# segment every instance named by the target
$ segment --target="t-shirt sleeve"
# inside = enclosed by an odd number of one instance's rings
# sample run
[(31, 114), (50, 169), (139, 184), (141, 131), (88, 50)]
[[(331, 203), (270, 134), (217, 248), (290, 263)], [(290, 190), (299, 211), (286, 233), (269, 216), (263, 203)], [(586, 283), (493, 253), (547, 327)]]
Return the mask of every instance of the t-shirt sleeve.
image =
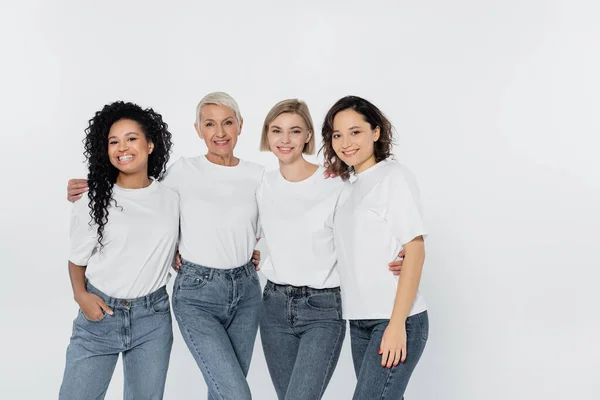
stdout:
[(178, 160), (169, 167), (168, 167), (164, 176), (161, 181), (163, 185), (171, 189), (176, 191), (178, 194), (180, 172), (182, 168), (182, 158)]
[(86, 266), (96, 247), (97, 243), (97, 225), (94, 223), (90, 224), (91, 218), (89, 214), (88, 198), (85, 194), (81, 199), (75, 202), (72, 207), (70, 229), (70, 245), (69, 260), (76, 265)]
[(393, 235), (404, 245), (419, 236), (427, 236), (425, 228), (422, 211), (420, 203), (418, 187), (416, 181), (410, 172), (406, 171), (394, 173), (386, 183), (388, 187), (388, 195), (385, 200), (388, 206), (384, 209), (384, 219), (387, 223)]

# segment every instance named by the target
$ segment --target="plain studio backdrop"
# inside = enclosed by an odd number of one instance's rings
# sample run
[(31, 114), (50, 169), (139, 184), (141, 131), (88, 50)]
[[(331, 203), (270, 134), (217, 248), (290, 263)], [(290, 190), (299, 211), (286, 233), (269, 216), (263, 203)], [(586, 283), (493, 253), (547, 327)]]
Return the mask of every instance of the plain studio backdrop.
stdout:
[[(281, 3), (262, 0), (245, 2), (107, 1), (3, 2), (0, 16), (1, 82), (1, 259), (3, 270), (0, 365), (1, 397), (5, 399), (56, 399), (64, 368), (65, 352), (76, 312), (67, 271), (70, 205), (66, 200), (67, 179), (86, 176), (81, 145), (88, 119), (106, 103), (120, 99), (155, 108), (170, 125), (175, 144), (172, 159), (203, 154), (206, 148), (193, 129), (195, 106), (202, 96), (213, 91), (228, 91), (239, 103), (245, 123), (235, 154), (273, 169), (278, 166), (273, 154), (258, 152), (261, 124), (268, 110), (279, 100), (294, 97), (307, 101), (319, 129), (327, 109), (342, 96), (353, 93), (371, 100), (390, 117), (397, 131), (396, 157), (417, 175), (430, 236), (421, 289), (430, 309), (430, 340), (408, 388), (407, 400), (586, 399), (600, 399), (600, 323), (598, 318), (600, 165), (598, 161), (600, 100), (600, 6), (594, 1), (404, 1), (302, 1)], [(165, 399), (206, 399), (205, 384), (174, 323), (175, 336)], [(355, 381), (347, 336), (337, 368), (324, 398), (350, 400)], [(258, 338), (248, 379), (255, 399), (276, 399)], [(122, 399), (123, 377), (119, 362), (106, 398)]]

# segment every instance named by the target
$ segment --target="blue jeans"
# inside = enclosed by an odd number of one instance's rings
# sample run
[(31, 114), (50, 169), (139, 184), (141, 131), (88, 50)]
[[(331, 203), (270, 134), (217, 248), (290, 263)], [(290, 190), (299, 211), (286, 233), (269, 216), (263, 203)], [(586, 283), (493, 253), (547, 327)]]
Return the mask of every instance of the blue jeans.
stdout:
[(73, 331), (67, 351), (64, 375), (59, 396), (60, 400), (71, 400), (104, 399), (120, 353), (122, 353), (124, 373), (124, 400), (143, 399), (162, 400), (173, 339), (171, 318), (168, 293), (164, 287), (146, 296), (133, 299), (117, 299), (106, 295), (88, 283), (87, 291), (102, 298), (113, 311), (114, 315), (105, 314), (101, 320), (96, 321), (88, 320), (80, 309), (73, 325)]
[(241, 267), (230, 269), (217, 269), (204, 267), (182, 259), (182, 264), (174, 284), (173, 301), (174, 314), (178, 322), (181, 333), (191, 353), (203, 374), (211, 400), (242, 400), (251, 399), (251, 393), (246, 380), (258, 328), (261, 306), (261, 295), (259, 279), (254, 265), (250, 262)]
[(389, 369), (381, 365), (382, 356), (378, 354), (383, 334), (390, 320), (350, 320), (352, 356), (358, 381), (352, 400), (398, 399), (402, 399), (410, 377), (416, 366), (424, 350), (428, 336), (429, 329), (428, 314), (424, 312), (408, 317), (406, 321), (407, 347), (407, 356), (404, 363), (400, 362), (397, 366), (393, 366)]
[(346, 330), (346, 321), (342, 319), (340, 288), (324, 289), (316, 289), (275, 284), (269, 281), (264, 288), (262, 317), (260, 326), (263, 349), (269, 370), (279, 400), (316, 400), (321, 399), (337, 364)]

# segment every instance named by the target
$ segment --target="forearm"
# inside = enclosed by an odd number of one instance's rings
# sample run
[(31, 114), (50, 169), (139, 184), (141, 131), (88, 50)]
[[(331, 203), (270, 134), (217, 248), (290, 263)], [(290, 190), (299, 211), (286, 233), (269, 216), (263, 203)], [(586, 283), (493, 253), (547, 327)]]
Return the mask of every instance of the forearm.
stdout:
[(425, 256), (423, 238), (419, 237), (404, 246), (405, 255), (400, 275), (392, 314), (390, 323), (397, 323), (403, 326), (413, 305), (418, 290)]
[(85, 273), (86, 267), (77, 265), (69, 261), (68, 263), (69, 267), (69, 274), (74, 296), (76, 302), (82, 293), (87, 293), (85, 281)]

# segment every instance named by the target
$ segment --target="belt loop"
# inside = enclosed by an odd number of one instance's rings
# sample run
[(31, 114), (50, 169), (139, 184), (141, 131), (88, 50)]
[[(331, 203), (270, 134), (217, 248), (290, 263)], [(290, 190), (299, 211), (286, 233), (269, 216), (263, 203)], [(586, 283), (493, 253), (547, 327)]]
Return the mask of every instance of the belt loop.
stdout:
[(145, 296), (146, 308), (149, 309), (151, 308), (151, 294)]
[(215, 269), (211, 268), (209, 268), (208, 271), (208, 280), (211, 281), (212, 281)]

